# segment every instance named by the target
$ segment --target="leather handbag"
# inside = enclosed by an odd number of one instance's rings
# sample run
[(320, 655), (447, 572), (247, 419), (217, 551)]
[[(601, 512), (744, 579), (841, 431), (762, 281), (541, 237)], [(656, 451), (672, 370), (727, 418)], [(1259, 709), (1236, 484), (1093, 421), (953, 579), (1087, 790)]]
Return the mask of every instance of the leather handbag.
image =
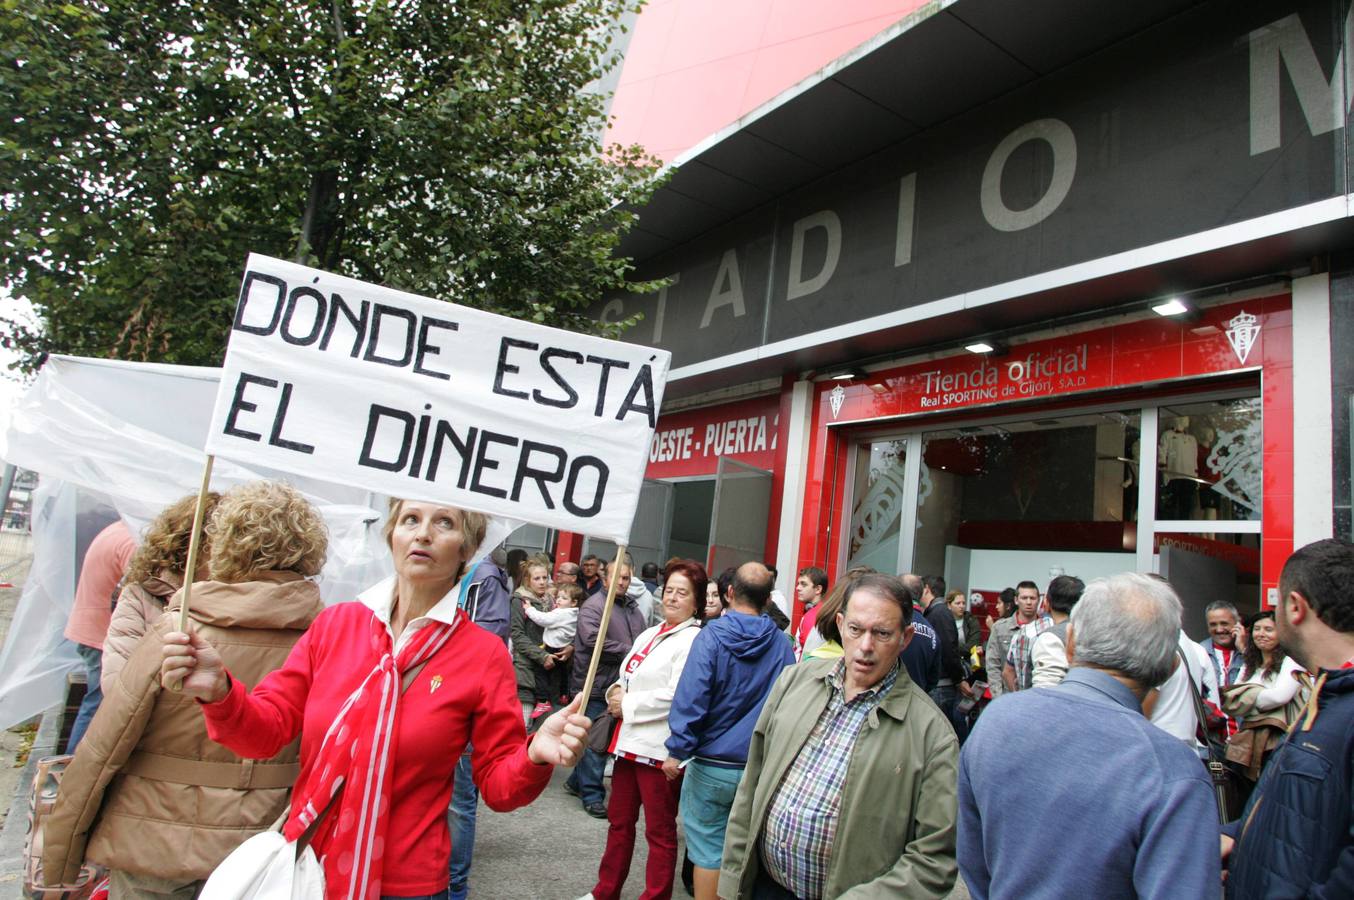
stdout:
[(78, 877), (72, 884), (45, 885), (41, 866), (44, 823), (54, 807), (62, 775), (72, 759), (73, 755), (59, 755), (39, 759), (29, 799), (28, 820), (28, 833), (24, 849), (22, 895), (31, 900), (90, 900), (100, 889), (106, 894), (107, 870), (102, 866), (87, 862), (81, 866)]

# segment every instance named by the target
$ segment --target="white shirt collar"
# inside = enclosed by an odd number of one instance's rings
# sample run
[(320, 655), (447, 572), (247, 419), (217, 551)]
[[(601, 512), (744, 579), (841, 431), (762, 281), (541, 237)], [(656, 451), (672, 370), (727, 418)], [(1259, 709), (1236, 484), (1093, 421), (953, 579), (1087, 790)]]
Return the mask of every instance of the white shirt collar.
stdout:
[[(424, 615), (411, 620), (406, 626), (394, 648), (396, 653), (413, 634), (433, 621), (449, 624), (454, 622), (458, 609), (460, 581)], [(398, 576), (392, 575), (360, 593), (357, 599), (369, 608), (392, 636), (391, 620)]]

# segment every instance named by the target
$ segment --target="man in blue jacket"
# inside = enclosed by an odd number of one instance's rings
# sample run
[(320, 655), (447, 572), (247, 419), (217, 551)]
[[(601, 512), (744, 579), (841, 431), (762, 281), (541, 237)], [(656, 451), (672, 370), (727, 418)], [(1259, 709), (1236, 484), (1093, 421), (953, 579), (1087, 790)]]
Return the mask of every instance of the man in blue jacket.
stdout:
[(791, 644), (765, 612), (774, 584), (770, 571), (761, 563), (749, 562), (738, 568), (732, 583), (730, 602), (725, 614), (707, 623), (692, 645), (676, 691), (669, 719), (671, 735), (665, 744), (670, 754), (663, 767), (670, 780), (685, 769), (680, 802), (688, 853), (694, 865), (696, 898), (716, 896), (727, 819), (747, 760), (748, 749), (759, 714), (777, 676), (795, 661)]
[(1354, 793), (1351, 783), (1354, 754), (1354, 544), (1330, 539), (1308, 544), (1291, 555), (1280, 574), (1276, 625), (1281, 646), (1307, 671), (1316, 675), (1311, 696), (1300, 720), (1269, 761), (1241, 819), (1224, 827), (1222, 856), (1231, 863), (1226, 895), (1233, 898), (1354, 898)]
[(924, 586), (920, 576), (911, 573), (900, 576), (912, 604), (912, 622), (914, 629), (914, 636), (904, 649), (900, 657), (914, 683), (929, 694), (938, 685), (941, 675), (941, 654), (939, 637), (926, 618), (920, 606)]

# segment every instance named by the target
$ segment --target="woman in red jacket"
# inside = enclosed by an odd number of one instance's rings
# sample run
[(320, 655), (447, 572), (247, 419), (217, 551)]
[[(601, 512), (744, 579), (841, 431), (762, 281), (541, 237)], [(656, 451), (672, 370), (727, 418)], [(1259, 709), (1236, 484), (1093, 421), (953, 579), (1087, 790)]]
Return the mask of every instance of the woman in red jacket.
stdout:
[(550, 780), (553, 764), (573, 765), (581, 753), (589, 721), (572, 706), (549, 718), (528, 744), (517, 699), (512, 662), (500, 639), (472, 624), (457, 607), (457, 585), (487, 529), (485, 516), (440, 504), (393, 500), (385, 531), (397, 574), (362, 594), (356, 603), (341, 603), (324, 610), (281, 668), (250, 691), (229, 676), (213, 648), (196, 635), (169, 635), (161, 677), (201, 701), (209, 736), (247, 758), (268, 758), (299, 735), (301, 768), (284, 833), (293, 841), (319, 818), (312, 845), (323, 864), (329, 898), (443, 897), (447, 889), (450, 842), (446, 819), (455, 767), (467, 743), (471, 743), (474, 779), (490, 809), (508, 811), (531, 802)]

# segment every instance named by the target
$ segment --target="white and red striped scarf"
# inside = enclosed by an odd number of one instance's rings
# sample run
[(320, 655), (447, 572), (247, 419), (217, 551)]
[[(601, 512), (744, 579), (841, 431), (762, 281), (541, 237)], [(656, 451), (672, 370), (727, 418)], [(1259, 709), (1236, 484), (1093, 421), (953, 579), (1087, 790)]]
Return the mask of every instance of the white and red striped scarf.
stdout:
[(380, 661), (344, 703), (327, 732), (305, 785), (296, 787), (297, 801), (283, 831), (288, 841), (296, 841), (321, 814), (342, 786), (343, 793), (318, 827), (311, 843), (324, 866), (327, 897), (331, 900), (377, 900), (381, 893), (385, 831), (390, 810), (395, 728), (404, 672), (429, 660), (447, 642), (463, 614), (459, 613), (451, 624), (432, 621), (411, 637), (396, 658), (385, 623), (372, 616), (372, 642)]

